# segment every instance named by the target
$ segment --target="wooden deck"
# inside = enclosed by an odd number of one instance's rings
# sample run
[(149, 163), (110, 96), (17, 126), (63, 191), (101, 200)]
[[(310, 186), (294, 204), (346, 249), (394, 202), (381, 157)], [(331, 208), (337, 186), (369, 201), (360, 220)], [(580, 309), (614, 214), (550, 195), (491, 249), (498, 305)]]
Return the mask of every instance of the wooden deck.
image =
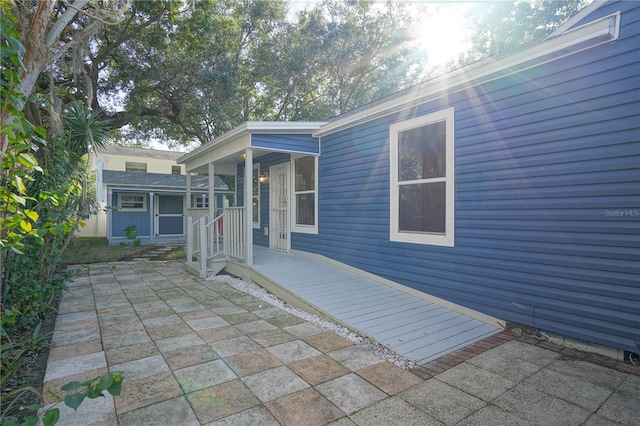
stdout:
[(285, 253), (254, 246), (254, 262), (253, 269), (319, 309), (338, 319), (343, 323), (410, 359), (423, 364), (501, 331), (496, 322), (489, 323), (475, 318), (473, 312), (462, 308), (454, 310), (423, 298), (415, 296), (352, 271), (327, 262), (319, 258), (296, 253)]

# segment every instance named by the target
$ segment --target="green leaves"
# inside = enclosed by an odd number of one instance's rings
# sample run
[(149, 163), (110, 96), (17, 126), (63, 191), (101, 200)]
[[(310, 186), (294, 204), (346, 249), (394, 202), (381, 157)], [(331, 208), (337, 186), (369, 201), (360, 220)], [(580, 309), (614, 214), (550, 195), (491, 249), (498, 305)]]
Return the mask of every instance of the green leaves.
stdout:
[(100, 120), (102, 110), (89, 111), (75, 99), (64, 119), (64, 124), (68, 134), (68, 147), (70, 151), (79, 155), (83, 155), (98, 147), (103, 147), (106, 141), (109, 137), (108, 132), (110, 125), (109, 120)]
[(123, 381), (122, 372), (115, 372), (108, 375), (103, 375), (92, 379), (83, 383), (76, 381), (65, 384), (61, 389), (64, 391), (72, 391), (80, 389), (80, 391), (66, 396), (64, 401), (67, 406), (76, 410), (86, 398), (93, 399), (103, 397), (105, 391), (114, 396), (120, 395), (122, 382)]
[(43, 421), (44, 426), (51, 426), (56, 425), (60, 417), (60, 412), (58, 408), (51, 408), (53, 409), (46, 410), (43, 415), (42, 421)]
[(38, 163), (34, 156), (29, 153), (23, 152), (18, 154), (17, 158), (18, 162), (25, 166), (29, 168), (38, 169), (36, 170), (43, 171), (41, 170), (43, 169), (39, 168)]

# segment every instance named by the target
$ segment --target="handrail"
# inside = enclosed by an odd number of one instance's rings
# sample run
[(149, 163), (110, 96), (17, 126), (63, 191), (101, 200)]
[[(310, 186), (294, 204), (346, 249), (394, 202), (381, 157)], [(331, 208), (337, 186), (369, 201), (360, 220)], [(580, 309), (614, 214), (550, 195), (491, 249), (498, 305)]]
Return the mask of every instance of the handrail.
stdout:
[(210, 212), (194, 221), (192, 216), (188, 216), (187, 221), (188, 225), (187, 242), (187, 262), (197, 259), (200, 276), (205, 277), (209, 260), (223, 256), (227, 259), (246, 261), (246, 240), (245, 221), (246, 209), (242, 207), (228, 207), (215, 217)]

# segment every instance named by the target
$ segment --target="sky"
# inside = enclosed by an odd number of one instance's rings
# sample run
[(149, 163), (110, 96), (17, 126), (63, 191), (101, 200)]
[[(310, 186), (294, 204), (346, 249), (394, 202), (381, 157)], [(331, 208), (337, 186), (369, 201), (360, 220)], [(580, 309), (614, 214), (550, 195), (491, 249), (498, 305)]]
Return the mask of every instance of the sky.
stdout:
[[(452, 0), (437, 1), (431, 0), (394, 0), (405, 2), (409, 8), (414, 10), (419, 22), (415, 30), (421, 46), (426, 50), (430, 66), (437, 67), (443, 65), (456, 58), (468, 48), (469, 44), (465, 40), (469, 33), (464, 16), (467, 9), (471, 6), (471, 2)], [(322, 0), (289, 0), (290, 8), (289, 16), (294, 17), (297, 12), (318, 2)], [(384, 8), (385, 0), (373, 0)]]
[(466, 40), (470, 32), (464, 17), (466, 11), (469, 7), (470, 3), (450, 2), (442, 2), (438, 3), (428, 2), (412, 2), (412, 6), (417, 9), (419, 15), (418, 36), (427, 52), (428, 61), (430, 66), (441, 66), (456, 58), (470, 47)]

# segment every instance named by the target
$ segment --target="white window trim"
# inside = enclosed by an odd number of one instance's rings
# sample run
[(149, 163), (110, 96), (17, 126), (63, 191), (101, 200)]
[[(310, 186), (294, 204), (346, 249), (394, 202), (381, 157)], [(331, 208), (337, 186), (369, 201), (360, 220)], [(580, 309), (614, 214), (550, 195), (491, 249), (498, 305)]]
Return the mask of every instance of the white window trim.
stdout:
[[(291, 207), (290, 222), (291, 220), (291, 232), (311, 234), (318, 234), (318, 160), (318, 156), (314, 156), (314, 191), (309, 190), (296, 192), (295, 189), (295, 159), (308, 156), (309, 155), (292, 155), (290, 164), (291, 164), (290, 176), (291, 200), (292, 200)], [(314, 225), (300, 225), (296, 223), (297, 209), (297, 194), (306, 194), (308, 193), (314, 193), (314, 209), (315, 221)]]
[[(258, 201), (258, 205), (257, 212), (258, 222), (253, 222), (253, 229), (260, 229), (261, 207), (262, 202), (261, 201), (261, 185), (264, 184), (259, 181), (260, 171), (260, 163), (254, 163), (253, 166), (253, 179), (258, 179), (258, 191), (257, 195)], [(253, 182), (251, 182), (252, 200), (254, 196), (253, 193)]]
[[(117, 196), (118, 207), (118, 211), (125, 212), (145, 212), (148, 210), (147, 195), (149, 194), (137, 193), (118, 193)], [(143, 206), (142, 208), (138, 208), (122, 207), (122, 200), (123, 196), (129, 196), (142, 197), (142, 202)]]
[[(192, 196), (192, 200), (191, 204), (192, 208), (200, 209), (204, 209), (208, 208), (209, 200), (207, 196), (207, 194), (193, 194)], [(198, 203), (202, 204), (202, 206), (198, 208)]]
[[(391, 125), (390, 130), (390, 241), (429, 245), (454, 247), (455, 215), (455, 189), (454, 139), (454, 107), (447, 109)], [(399, 193), (398, 170), (398, 134), (403, 131), (435, 123), (445, 120), (446, 132), (446, 168), (447, 174), (445, 180), (446, 184), (445, 188), (446, 200), (445, 204), (446, 214), (445, 231), (444, 235), (427, 233), (399, 232)]]

